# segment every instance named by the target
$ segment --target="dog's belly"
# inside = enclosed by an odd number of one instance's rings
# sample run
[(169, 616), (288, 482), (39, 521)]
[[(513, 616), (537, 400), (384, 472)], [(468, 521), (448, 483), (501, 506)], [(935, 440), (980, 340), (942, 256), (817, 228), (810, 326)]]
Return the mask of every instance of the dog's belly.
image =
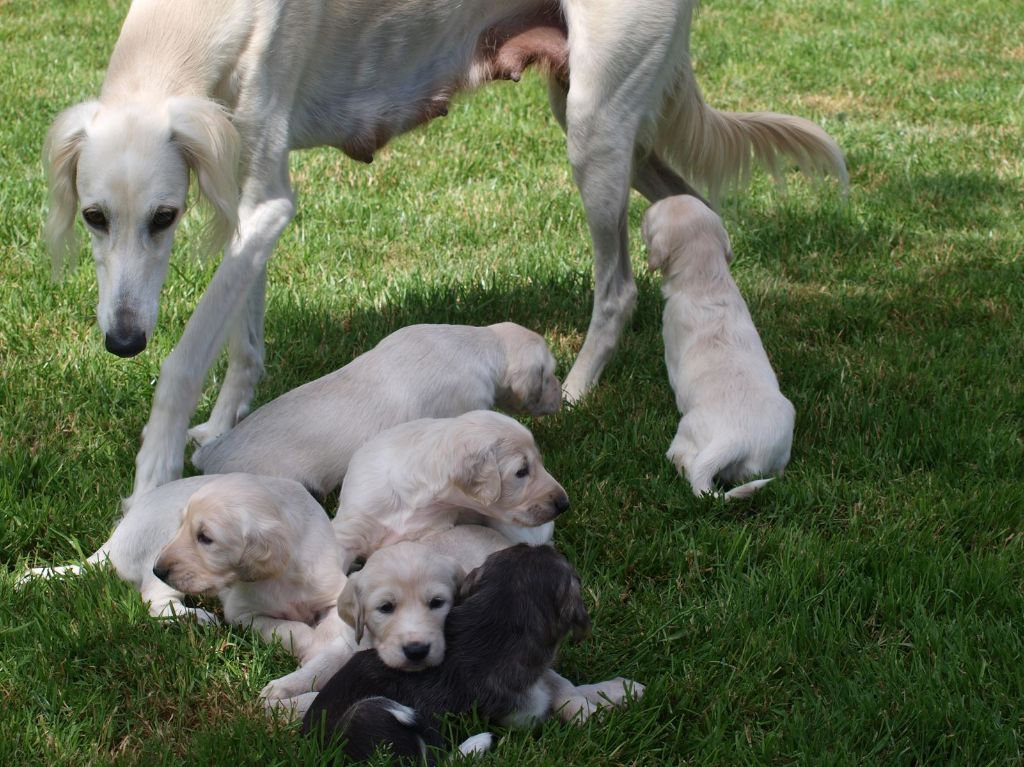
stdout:
[(568, 77), (568, 46), (564, 19), (556, 0), (489, 0), (475, 3), (452, 0), (383, 0), (375, 4), (348, 1), (332, 4), (311, 57), (290, 132), (293, 149), (332, 144), (355, 159), (370, 163), (375, 152), (393, 137), (446, 113), (455, 94), (497, 79), (518, 80), (525, 69), (535, 64), (564, 79)]

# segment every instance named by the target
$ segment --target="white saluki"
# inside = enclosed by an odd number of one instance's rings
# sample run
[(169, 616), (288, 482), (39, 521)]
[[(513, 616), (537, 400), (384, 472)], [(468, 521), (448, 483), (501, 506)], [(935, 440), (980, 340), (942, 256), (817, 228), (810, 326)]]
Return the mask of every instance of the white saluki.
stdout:
[(570, 402), (594, 386), (635, 303), (636, 289), (627, 250), (627, 206), (630, 184), (652, 201), (694, 190), (681, 176), (706, 185), (713, 201), (721, 184), (745, 174), (752, 156), (772, 166), (781, 152), (809, 171), (831, 172), (846, 184), (845, 162), (837, 144), (814, 123), (782, 114), (718, 112), (703, 103), (691, 69), (688, 44), (694, 0), (222, 0), (134, 0), (113, 53), (99, 100), (75, 105), (56, 118), (45, 148), (51, 196), (46, 238), (57, 263), (74, 251), (74, 221), (79, 211), (91, 238), (99, 285), (98, 320), (110, 352), (127, 357), (141, 352), (153, 331), (173, 236), (185, 206), (190, 170), (213, 211), (212, 240), (227, 243), (223, 260), (162, 370), (137, 463), (134, 492), (140, 494), (180, 475), (189, 419), (198, 401), (206, 373), (228, 339), (229, 369), (209, 421), (190, 432), (201, 443), (229, 429), (246, 411), (263, 368), (263, 323), (266, 265), (275, 243), (295, 212), (287, 159), (291, 150), (330, 144), (367, 163), (390, 138), (444, 113), (455, 94), (494, 79), (518, 79), (527, 65), (538, 64), (548, 73), (551, 107), (567, 135), (568, 155), (589, 223), (595, 258), (595, 302), (585, 341), (563, 387)]

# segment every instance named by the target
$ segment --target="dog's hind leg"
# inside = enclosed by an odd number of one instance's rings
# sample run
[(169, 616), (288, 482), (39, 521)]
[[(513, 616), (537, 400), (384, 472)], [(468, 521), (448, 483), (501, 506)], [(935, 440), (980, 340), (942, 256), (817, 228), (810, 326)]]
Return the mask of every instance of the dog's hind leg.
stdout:
[[(663, 71), (674, 34), (672, 19), (678, 13), (675, 0), (646, 0), (642, 3), (595, 3), (578, 0), (563, 0), (569, 40), (569, 87), (565, 99), (565, 123), (570, 164), (585, 208), (594, 251), (595, 295), (591, 318), (584, 343), (563, 387), (568, 401), (577, 401), (593, 387), (610, 358), (635, 304), (637, 292), (628, 252), (627, 207), (637, 141), (643, 127), (652, 121), (663, 86)], [(668, 20), (666, 24), (642, 24), (641, 16)]]
[(257, 384), (264, 371), (264, 342), (263, 338), (266, 280), (265, 264), (250, 290), (245, 303), (237, 317), (231, 331), (228, 344), (228, 370), (209, 420), (192, 428), (188, 432), (189, 437), (201, 446), (229, 430), (247, 414)]

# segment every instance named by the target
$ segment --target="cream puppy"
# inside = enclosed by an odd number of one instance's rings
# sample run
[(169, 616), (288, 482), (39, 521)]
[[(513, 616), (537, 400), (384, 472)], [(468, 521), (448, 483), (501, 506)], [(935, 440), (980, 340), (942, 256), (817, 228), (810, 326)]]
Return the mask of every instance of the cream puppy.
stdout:
[[(338, 603), (338, 614), (355, 632), (355, 640), (375, 648), (384, 665), (400, 670), (417, 671), (442, 663), (446, 649), (444, 625), (468, 572), (482, 565), (489, 555), (514, 544), (495, 529), (469, 524), (430, 534), (417, 541), (404, 541), (378, 550), (369, 556), (363, 568), (350, 576)], [(348, 634), (339, 639), (293, 673), (268, 683), (261, 694), (268, 707), (290, 710), (293, 715), (303, 714), (323, 687), (355, 654)], [(564, 721), (583, 721), (602, 707), (622, 705), (630, 694), (638, 698), (643, 692), (643, 685), (621, 678), (577, 687), (551, 669), (546, 670), (544, 686), (552, 708)]]
[[(495, 412), (482, 410), (447, 419), (422, 419), (395, 426), (366, 443), (353, 456), (340, 493), (338, 512), (333, 521), (346, 570), (359, 556), (367, 556), (379, 548), (454, 526), (462, 511), (480, 515), (513, 541), (518, 541), (517, 531), (549, 524), (570, 505), (567, 494), (546, 470), (530, 431), (511, 418)], [(534, 543), (534, 530), (524, 534), (525, 542)]]
[(418, 418), (447, 417), (496, 406), (509, 411), (541, 415), (556, 412), (561, 405), (561, 386), (554, 374), (555, 361), (541, 336), (516, 324), (509, 322), (483, 327), (448, 325), (415, 325), (398, 330), (341, 369), (288, 392), (258, 409), (222, 436), (199, 447), (191, 461), (206, 474), (243, 471), (295, 479), (321, 498), (341, 484), (353, 453), (368, 439), (392, 426)]
[(795, 417), (793, 405), (780, 392), (778, 383), (746, 305), (728, 269), (732, 256), (729, 239), (719, 217), (698, 199), (683, 195), (667, 198), (651, 206), (643, 220), (642, 233), (648, 247), (648, 268), (663, 270), (662, 293), (666, 300), (663, 319), (666, 367), (682, 418), (666, 456), (686, 475), (696, 496), (712, 491), (715, 478), (731, 484), (747, 482), (725, 493), (726, 498), (746, 497), (771, 479), (745, 481), (755, 476), (781, 474), (789, 461)]
[(266, 640), (279, 639), (301, 662), (335, 638), (331, 632), (314, 634), (314, 627), (335, 611), (338, 597), (347, 582), (328, 517), (314, 499), (294, 481), (232, 473), (213, 478), (189, 496), (179, 516), (179, 527), (154, 560), (152, 573), (171, 588), (187, 594), (218, 594), (228, 623), (255, 628)]

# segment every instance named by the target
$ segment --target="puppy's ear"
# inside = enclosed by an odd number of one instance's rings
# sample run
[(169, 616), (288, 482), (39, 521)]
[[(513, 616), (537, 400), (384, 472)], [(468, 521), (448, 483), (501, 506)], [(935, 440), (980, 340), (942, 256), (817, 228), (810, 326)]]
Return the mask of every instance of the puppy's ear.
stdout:
[(467, 572), (461, 564), (451, 557), (444, 557), (450, 564), (449, 574), (451, 578), (452, 591), (453, 595), (457, 595), (461, 588), (467, 577)]
[(578, 577), (573, 576), (559, 594), (560, 611), (559, 616), (563, 636), (570, 633), (573, 643), (578, 643), (590, 636), (591, 626), (589, 615), (581, 594), (580, 583)]
[(267, 580), (283, 575), (290, 559), (287, 530), (281, 524), (255, 524), (244, 535), (244, 546), (237, 566), (237, 570), (240, 580), (246, 582), (254, 582)]
[(477, 588), (484, 572), (485, 566), (482, 565), (470, 571), (463, 579), (457, 593), (458, 602), (470, 597)]
[(346, 623), (355, 629), (355, 638), (357, 643), (361, 642), (364, 633), (365, 625), (364, 612), (357, 575), (353, 574), (349, 578), (339, 598), (337, 605), (338, 614)]
[(481, 450), (470, 449), (460, 462), (454, 481), (455, 485), (467, 495), (485, 506), (496, 503), (501, 495), (501, 477), (494, 445), (489, 445)]

